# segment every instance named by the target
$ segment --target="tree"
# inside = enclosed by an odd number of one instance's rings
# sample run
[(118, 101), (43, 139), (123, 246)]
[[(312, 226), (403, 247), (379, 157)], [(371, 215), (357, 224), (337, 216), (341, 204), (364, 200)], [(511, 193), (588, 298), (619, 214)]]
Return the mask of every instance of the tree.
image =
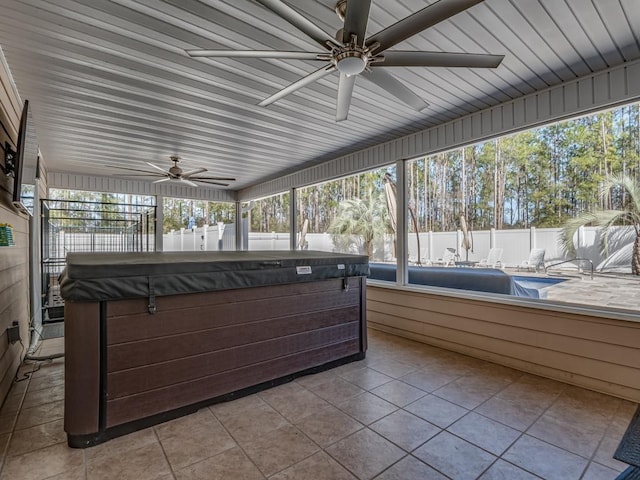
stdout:
[(372, 194), (363, 199), (356, 198), (343, 201), (339, 206), (337, 214), (327, 231), (334, 237), (334, 244), (340, 244), (338, 236), (343, 235), (360, 236), (362, 243), (362, 249), (371, 259), (373, 254), (373, 240), (383, 235), (387, 230), (388, 219), (386, 213), (386, 204), (384, 199), (379, 195)]
[(632, 275), (640, 275), (640, 185), (627, 175), (611, 176), (604, 184), (600, 192), (605, 205), (612, 204), (615, 197), (611, 194), (626, 192), (625, 200), (620, 209), (599, 209), (592, 212), (586, 212), (566, 222), (561, 233), (562, 246), (570, 253), (575, 254), (575, 248), (573, 242), (573, 237), (578, 228), (590, 224), (600, 227), (605, 230), (602, 246), (606, 256), (608, 250), (607, 246), (609, 231), (616, 224), (633, 225), (636, 235), (633, 246), (631, 262)]

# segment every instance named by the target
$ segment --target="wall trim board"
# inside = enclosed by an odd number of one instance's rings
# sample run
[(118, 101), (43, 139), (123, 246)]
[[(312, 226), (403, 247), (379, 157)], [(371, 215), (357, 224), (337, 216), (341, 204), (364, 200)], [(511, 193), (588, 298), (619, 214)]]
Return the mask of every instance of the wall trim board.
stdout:
[(174, 183), (167, 183), (156, 184), (149, 182), (104, 176), (83, 175), (63, 172), (49, 171), (47, 175), (48, 188), (54, 188), (113, 193), (122, 193), (151, 196), (155, 195), (178, 198), (185, 198), (215, 202), (235, 202), (237, 198), (236, 192), (231, 190), (222, 190), (205, 187), (194, 188), (187, 185), (182, 185)]
[(640, 100), (640, 59), (613, 67), (493, 106), (440, 125), (310, 167), (239, 191), (238, 198), (242, 201), (264, 197), (296, 188), (310, 185), (383, 166), (401, 160), (411, 159), (442, 152), (524, 130)]

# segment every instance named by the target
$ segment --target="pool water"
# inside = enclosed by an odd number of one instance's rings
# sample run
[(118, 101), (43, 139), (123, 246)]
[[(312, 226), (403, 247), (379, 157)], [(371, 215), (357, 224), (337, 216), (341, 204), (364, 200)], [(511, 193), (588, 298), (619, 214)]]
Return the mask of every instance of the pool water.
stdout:
[(539, 277), (529, 276), (512, 276), (513, 280), (523, 287), (528, 288), (535, 289), (539, 290), (565, 281), (568, 279), (560, 278)]

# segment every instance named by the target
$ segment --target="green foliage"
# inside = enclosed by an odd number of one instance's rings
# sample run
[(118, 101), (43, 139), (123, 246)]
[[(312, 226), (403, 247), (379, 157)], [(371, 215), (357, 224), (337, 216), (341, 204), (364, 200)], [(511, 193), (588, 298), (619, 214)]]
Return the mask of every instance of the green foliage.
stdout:
[[(387, 230), (388, 218), (387, 210), (385, 201), (381, 194), (371, 194), (364, 199), (358, 198), (348, 199), (340, 203), (337, 213), (327, 231), (331, 234), (335, 245), (343, 251), (349, 252), (351, 245), (356, 244), (359, 251), (372, 257), (374, 240), (383, 236)], [(361, 245), (356, 243), (362, 241)]]
[[(612, 176), (608, 181), (604, 182), (600, 190), (600, 196), (606, 205), (611, 203), (612, 197), (617, 196), (625, 199), (619, 209), (597, 209), (591, 212), (585, 212), (566, 221), (561, 233), (561, 240), (563, 248), (571, 255), (575, 255), (575, 248), (573, 238), (577, 230), (582, 226), (591, 225), (600, 227), (603, 231), (601, 248), (606, 256), (608, 252), (608, 241), (611, 228), (616, 225), (632, 225), (636, 233), (636, 237), (640, 237), (640, 184), (628, 175)], [(640, 256), (638, 249), (638, 240), (634, 244), (634, 250), (632, 256), (632, 273), (640, 275), (637, 266), (637, 260)]]

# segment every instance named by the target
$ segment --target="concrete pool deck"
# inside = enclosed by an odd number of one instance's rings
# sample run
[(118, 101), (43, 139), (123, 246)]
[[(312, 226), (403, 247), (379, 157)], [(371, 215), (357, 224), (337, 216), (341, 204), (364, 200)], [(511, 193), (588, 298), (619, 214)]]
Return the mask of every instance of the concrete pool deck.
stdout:
[(579, 275), (574, 272), (566, 276), (560, 275), (546, 275), (542, 273), (519, 271), (509, 268), (504, 271), (515, 276), (523, 276), (557, 278), (567, 278), (565, 281), (546, 287), (542, 290), (545, 295), (544, 299), (557, 302), (629, 310), (640, 313), (640, 277), (634, 277), (630, 275), (594, 274), (593, 280), (587, 275)]

